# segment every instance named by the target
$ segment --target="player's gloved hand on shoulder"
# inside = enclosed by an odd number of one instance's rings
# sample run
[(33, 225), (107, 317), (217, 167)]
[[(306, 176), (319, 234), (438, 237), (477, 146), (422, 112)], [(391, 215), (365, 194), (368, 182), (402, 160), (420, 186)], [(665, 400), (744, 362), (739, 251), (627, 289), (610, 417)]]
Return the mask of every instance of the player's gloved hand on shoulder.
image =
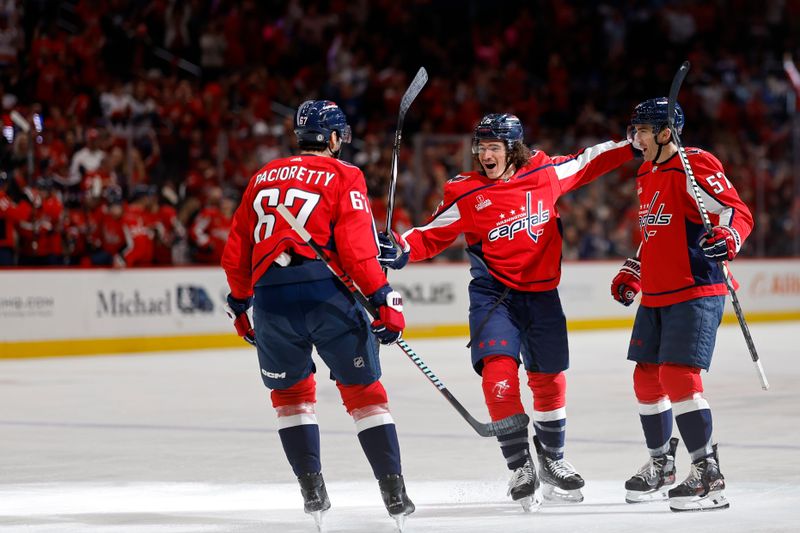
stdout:
[(405, 241), (401, 235), (392, 230), (393, 235), (397, 244), (396, 247), (387, 233), (383, 232), (378, 232), (379, 248), (380, 253), (378, 260), (382, 267), (397, 270), (401, 269), (408, 263), (410, 254), (410, 245)]
[(614, 278), (611, 285), (611, 293), (614, 299), (627, 307), (632, 304), (637, 293), (641, 291), (640, 270), (640, 261), (628, 257), (619, 272)]
[(225, 309), (226, 313), (233, 323), (238, 335), (251, 345), (255, 346), (255, 334), (248, 311), (252, 306), (252, 297), (241, 299), (234, 298), (231, 294), (228, 294)]
[(405, 320), (403, 314), (402, 298), (400, 294), (392, 289), (390, 285), (386, 284), (369, 297), (369, 301), (376, 310), (379, 316), (371, 323), (371, 329), (381, 344), (388, 345), (397, 342), (401, 337), (402, 331), (405, 327)]
[(740, 248), (741, 242), (738, 232), (732, 228), (727, 226), (717, 226), (700, 238), (699, 244), (703, 251), (704, 256), (710, 261), (714, 261), (733, 260)]

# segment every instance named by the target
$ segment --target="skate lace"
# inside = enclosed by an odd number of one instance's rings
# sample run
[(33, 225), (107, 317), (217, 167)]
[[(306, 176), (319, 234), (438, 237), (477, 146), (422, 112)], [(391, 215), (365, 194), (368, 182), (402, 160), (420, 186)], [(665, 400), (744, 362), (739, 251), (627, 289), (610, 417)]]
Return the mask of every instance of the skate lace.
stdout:
[(659, 469), (663, 467), (663, 461), (660, 457), (656, 458), (651, 457), (639, 470), (634, 476), (642, 479), (646, 480), (653, 477), (657, 474)]
[(549, 466), (552, 473), (558, 478), (565, 479), (572, 476), (577, 475), (577, 472), (573, 465), (572, 465), (567, 461), (563, 459), (556, 460), (548, 459)]
[(523, 466), (518, 468), (515, 470), (509, 483), (509, 489), (519, 486), (533, 483), (534, 477), (533, 470), (530, 462), (528, 461)]

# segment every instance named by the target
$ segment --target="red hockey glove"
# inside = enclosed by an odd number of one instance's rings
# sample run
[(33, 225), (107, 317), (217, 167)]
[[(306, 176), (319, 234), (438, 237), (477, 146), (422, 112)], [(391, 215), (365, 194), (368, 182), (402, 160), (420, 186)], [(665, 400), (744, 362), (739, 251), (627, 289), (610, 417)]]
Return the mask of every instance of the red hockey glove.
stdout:
[(401, 337), (402, 331), (405, 327), (405, 320), (403, 314), (402, 298), (400, 294), (392, 289), (390, 285), (386, 284), (369, 297), (369, 301), (375, 307), (380, 317), (371, 323), (371, 329), (381, 344), (388, 345), (397, 342)]
[(637, 259), (628, 258), (619, 272), (614, 278), (611, 285), (611, 293), (614, 299), (626, 306), (632, 304), (637, 293), (641, 290), (640, 271), (640, 263)]
[(740, 248), (741, 242), (738, 232), (733, 228), (726, 226), (718, 226), (713, 228), (709, 233), (700, 238), (699, 244), (703, 251), (704, 256), (710, 261), (733, 260)]
[(397, 246), (394, 245), (387, 233), (382, 232), (378, 233), (379, 247), (379, 255), (378, 260), (382, 267), (397, 270), (402, 269), (408, 262), (410, 254), (410, 245), (405, 241), (401, 235), (392, 230)]
[(242, 300), (235, 298), (230, 294), (228, 294), (225, 309), (226, 313), (232, 321), (237, 332), (245, 341), (254, 346), (256, 345), (255, 340), (255, 333), (248, 312), (252, 305), (252, 297)]

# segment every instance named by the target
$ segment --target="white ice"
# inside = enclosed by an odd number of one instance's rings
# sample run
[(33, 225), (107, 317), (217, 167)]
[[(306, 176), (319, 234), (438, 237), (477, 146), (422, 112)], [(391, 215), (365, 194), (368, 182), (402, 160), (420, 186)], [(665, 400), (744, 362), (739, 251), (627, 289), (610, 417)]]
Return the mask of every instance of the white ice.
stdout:
[[(277, 437), (275, 416), (261, 381), (254, 351), (245, 349), (76, 358), (0, 360), (0, 532), (315, 532), (313, 520), (302, 512), (302, 499)], [(505, 496), (508, 473), (495, 440), (478, 437), (398, 348), (388, 348), (382, 355), (384, 379), (400, 438), (408, 490), (418, 509), (407, 521), (405, 532), (563, 531), (600, 532), (641, 531), (674, 533), (681, 530), (741, 532), (800, 531), (800, 323), (751, 325), (772, 389), (763, 393), (738, 326), (722, 327), (711, 372), (704, 375), (731, 509), (706, 513), (671, 513), (665, 502), (631, 505), (624, 503), (623, 483), (647, 458), (631, 387), (632, 364), (625, 360), (628, 331), (576, 332), (570, 336), (572, 358), (568, 378), (567, 457), (587, 479), (583, 504), (545, 507), (538, 513), (525, 514)], [(318, 376), (318, 415), (322, 436), (322, 463), (333, 507), (325, 519), (326, 532), (393, 532), (395, 523), (384, 512), (379, 493), (335, 387), (321, 366)], [(470, 368), (466, 339), (408, 341), (455, 396), (479, 419), (488, 420), (477, 377)], [(678, 456), (678, 479), (687, 474), (688, 459), (682, 444)]]

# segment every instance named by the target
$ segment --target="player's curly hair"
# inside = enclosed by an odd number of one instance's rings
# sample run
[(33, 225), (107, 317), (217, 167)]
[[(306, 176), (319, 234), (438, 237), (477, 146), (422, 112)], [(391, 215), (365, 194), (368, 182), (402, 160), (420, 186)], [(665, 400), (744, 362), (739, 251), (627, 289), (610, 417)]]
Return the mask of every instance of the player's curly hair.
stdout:
[[(531, 156), (531, 149), (522, 142), (515, 142), (512, 147), (508, 155), (509, 162), (509, 166), (513, 166), (517, 170), (528, 164)], [(473, 159), (480, 173), (485, 175), (485, 171), (480, 163), (478, 156), (474, 154)]]

